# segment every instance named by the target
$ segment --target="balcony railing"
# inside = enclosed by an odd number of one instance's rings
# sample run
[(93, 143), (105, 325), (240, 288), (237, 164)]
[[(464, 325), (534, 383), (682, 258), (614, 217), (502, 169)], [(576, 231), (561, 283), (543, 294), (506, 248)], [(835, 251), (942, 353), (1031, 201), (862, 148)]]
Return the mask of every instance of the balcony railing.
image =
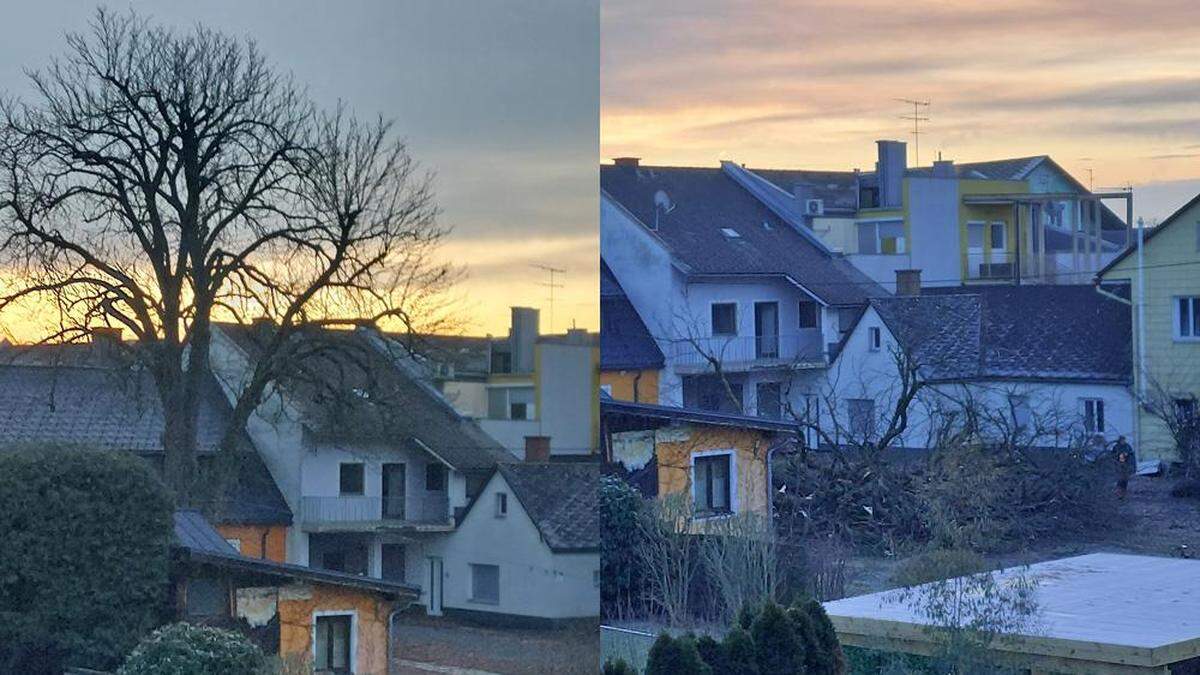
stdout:
[(971, 252), (967, 254), (967, 278), (977, 280), (1009, 280), (1014, 278), (1014, 267), (1010, 256), (1007, 252), (995, 251), (990, 253), (978, 252)]
[(824, 363), (825, 358), (821, 331), (815, 329), (792, 334), (748, 336), (716, 336), (695, 338), (677, 341), (672, 348), (672, 362), (677, 366), (703, 368), (711, 365), (710, 359), (718, 359), (723, 369), (732, 370), (774, 366)]
[(302, 499), (302, 512), (305, 523), (319, 525), (350, 524), (416, 524), (439, 525), (449, 524), (451, 519), (448, 498), (445, 492), (427, 492), (402, 498), (387, 498), (368, 496), (306, 497)]

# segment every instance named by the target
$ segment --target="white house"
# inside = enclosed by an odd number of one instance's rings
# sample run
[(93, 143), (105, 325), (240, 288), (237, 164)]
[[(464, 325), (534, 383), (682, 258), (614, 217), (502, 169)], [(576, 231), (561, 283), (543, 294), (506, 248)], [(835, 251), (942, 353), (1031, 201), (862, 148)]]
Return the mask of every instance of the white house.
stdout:
[(994, 286), (965, 289), (921, 289), (917, 295), (872, 299), (844, 341), (820, 391), (821, 423), (826, 443), (838, 436), (847, 441), (881, 437), (907, 388), (900, 374), (907, 368), (923, 386), (908, 408), (907, 428), (893, 446), (916, 448), (931, 447), (941, 433), (959, 429), (970, 417), (982, 436), (1012, 434), (1023, 444), (1042, 447), (1063, 447), (1080, 442), (1098, 447), (1123, 435), (1132, 442), (1134, 408), (1131, 390), (1129, 317), (1122, 305), (1087, 286)]

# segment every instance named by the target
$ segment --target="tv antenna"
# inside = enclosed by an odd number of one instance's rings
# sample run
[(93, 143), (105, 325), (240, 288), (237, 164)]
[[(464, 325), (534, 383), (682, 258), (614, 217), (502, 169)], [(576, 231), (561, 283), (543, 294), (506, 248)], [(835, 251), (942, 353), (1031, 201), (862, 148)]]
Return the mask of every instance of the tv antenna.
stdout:
[(565, 269), (553, 267), (545, 264), (534, 263), (529, 266), (542, 270), (548, 273), (548, 281), (544, 282), (539, 282), (538, 285), (549, 289), (549, 332), (554, 333), (554, 297), (556, 288), (562, 288), (563, 284), (556, 282), (556, 275), (565, 274)]
[(931, 120), (928, 116), (922, 114), (922, 108), (927, 109), (930, 105), (930, 101), (905, 98), (895, 98), (894, 100), (907, 104), (912, 105), (913, 111), (911, 115), (901, 115), (900, 119), (911, 120), (913, 123), (913, 131), (911, 132), (914, 138), (914, 166), (919, 166), (919, 150), (920, 122)]

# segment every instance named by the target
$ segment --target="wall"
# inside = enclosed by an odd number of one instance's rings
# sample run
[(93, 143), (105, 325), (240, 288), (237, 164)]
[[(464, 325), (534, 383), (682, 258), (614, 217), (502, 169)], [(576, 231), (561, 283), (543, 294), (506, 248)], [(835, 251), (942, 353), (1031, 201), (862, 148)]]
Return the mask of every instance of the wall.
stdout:
[[(591, 617), (599, 616), (599, 590), (594, 581), (594, 573), (599, 570), (599, 553), (554, 553), (542, 542), (538, 531), (501, 475), (497, 472), (487, 484), (464, 521), (451, 535), (430, 540), (412, 554), (420, 557), (409, 567), (422, 567), (419, 585), (426, 588), (428, 572), (426, 556), (441, 556), (444, 560), (444, 608), (552, 619)], [(499, 565), (500, 569), (499, 604), (483, 604), (471, 600), (471, 563)], [(499, 491), (508, 493), (508, 516), (495, 518), (495, 496)]]
[(600, 385), (609, 387), (611, 396), (616, 400), (631, 401), (646, 403), (658, 403), (659, 371), (655, 370), (644, 370), (640, 371), (601, 371), (600, 376)]
[[(968, 271), (968, 222), (1004, 222), (1006, 226), (1006, 251), (1009, 261), (1012, 261), (1016, 250), (1016, 239), (1013, 224), (1013, 211), (1011, 205), (975, 205), (959, 203), (959, 249), (961, 278), (965, 280), (972, 278)], [(961, 196), (1013, 193), (1028, 193), (1028, 184), (1024, 181), (982, 180), (960, 180), (958, 187)], [(990, 244), (985, 233), (984, 260), (990, 262)]]
[(486, 418), (488, 405), (486, 384), (482, 382), (468, 381), (444, 381), (441, 386), (442, 395), (455, 409), (459, 414), (474, 419)]
[(753, 430), (695, 426), (655, 431), (655, 452), (658, 459), (658, 484), (659, 496), (680, 493), (691, 495), (691, 458), (693, 453), (715, 450), (735, 450), (737, 481), (737, 512), (753, 512), (766, 517), (768, 513), (768, 496), (766, 454), (769, 448), (769, 440), (763, 433)]
[[(962, 269), (959, 259), (960, 244), (955, 235), (959, 230), (959, 181), (955, 179), (909, 177), (906, 181), (907, 218), (911, 267), (922, 270), (922, 285), (935, 286), (961, 284)], [(894, 274), (887, 288), (894, 291)]]
[(277, 562), (287, 562), (287, 527), (282, 525), (256, 525), (216, 524), (215, 529), (226, 539), (237, 539), (240, 543), (240, 552), (245, 556), (255, 558), (263, 558)]
[(389, 642), (388, 625), (394, 603), (383, 600), (368, 592), (333, 586), (303, 584), (280, 588), (278, 604), (280, 623), (280, 653), (282, 657), (304, 658), (312, 662), (314, 612), (354, 613), (353, 625), (356, 660), (354, 672), (366, 675), (387, 675)]
[(536, 349), (537, 397), (541, 434), (551, 437), (551, 454), (590, 454), (598, 445), (598, 368), (599, 346), (588, 337), (588, 342), (581, 344), (568, 344), (555, 339), (540, 339)]
[[(1105, 281), (1127, 279), (1131, 281), (1133, 305), (1135, 391), (1153, 395), (1157, 386), (1173, 392), (1200, 396), (1200, 341), (1177, 341), (1174, 336), (1174, 297), (1200, 295), (1200, 253), (1197, 249), (1197, 224), (1200, 220), (1200, 204), (1195, 204), (1144, 245), (1144, 278), (1145, 364), (1138, 366), (1139, 340), (1136, 305), (1139, 294), (1137, 268), (1138, 259), (1136, 250), (1103, 276)], [(1174, 443), (1167, 428), (1159, 419), (1143, 410), (1139, 418), (1141, 451), (1138, 459), (1160, 458), (1175, 459)]]

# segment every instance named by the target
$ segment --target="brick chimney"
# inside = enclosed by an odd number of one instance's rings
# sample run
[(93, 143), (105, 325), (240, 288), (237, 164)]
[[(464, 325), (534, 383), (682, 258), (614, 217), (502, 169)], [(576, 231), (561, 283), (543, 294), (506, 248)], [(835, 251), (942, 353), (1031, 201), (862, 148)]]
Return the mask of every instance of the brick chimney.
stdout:
[(639, 166), (640, 158), (636, 157), (617, 157), (613, 159), (614, 165), (619, 167), (636, 168)]
[(525, 456), (524, 461), (529, 462), (545, 462), (549, 461), (550, 455), (550, 436), (525, 436)]
[(896, 294), (899, 296), (919, 296), (921, 287), (921, 269), (899, 269), (895, 271), (896, 279)]
[(122, 341), (122, 329), (119, 327), (95, 327), (90, 329), (90, 341), (97, 349), (112, 350), (119, 346)]

